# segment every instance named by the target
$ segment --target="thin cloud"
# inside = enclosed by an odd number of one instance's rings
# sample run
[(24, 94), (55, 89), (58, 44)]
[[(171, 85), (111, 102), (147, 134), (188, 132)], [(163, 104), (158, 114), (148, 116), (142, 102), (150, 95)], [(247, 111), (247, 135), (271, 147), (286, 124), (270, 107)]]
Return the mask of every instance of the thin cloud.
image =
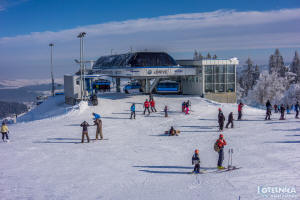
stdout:
[(281, 48), (300, 48), (300, 8), (296, 9), (287, 9), (259, 12), (261, 11), (251, 11), (243, 12), (232, 10), (218, 10), (213, 12), (181, 14), (131, 20), (111, 22), (78, 27), (59, 31), (34, 32), (26, 35), (20, 35), (13, 37), (4, 37), (0, 38), (0, 65), (12, 66), (19, 69), (26, 67), (26, 69), (33, 68), (48, 67), (49, 55), (49, 49), (48, 44), (54, 41), (54, 47), (56, 63), (62, 66), (68, 66), (74, 70), (73, 59), (78, 57), (79, 43), (77, 36), (79, 32), (83, 31), (87, 32), (85, 39), (85, 57), (96, 59), (102, 55), (109, 54), (112, 48), (114, 53), (128, 52), (131, 46), (135, 50), (160, 50), (178, 54), (182, 52), (192, 52), (196, 49), (205, 52), (209, 51), (226, 50)]

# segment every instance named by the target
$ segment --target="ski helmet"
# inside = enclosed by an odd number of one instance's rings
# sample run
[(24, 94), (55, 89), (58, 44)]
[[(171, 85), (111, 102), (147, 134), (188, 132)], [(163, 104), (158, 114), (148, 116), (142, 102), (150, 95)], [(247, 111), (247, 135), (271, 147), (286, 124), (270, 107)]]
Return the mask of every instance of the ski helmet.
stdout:
[(198, 154), (199, 152), (198, 148), (197, 150), (196, 148), (195, 153)]
[(217, 109), (220, 111), (221, 111), (221, 108)]
[(220, 134), (219, 137), (222, 138), (223, 138), (223, 134)]

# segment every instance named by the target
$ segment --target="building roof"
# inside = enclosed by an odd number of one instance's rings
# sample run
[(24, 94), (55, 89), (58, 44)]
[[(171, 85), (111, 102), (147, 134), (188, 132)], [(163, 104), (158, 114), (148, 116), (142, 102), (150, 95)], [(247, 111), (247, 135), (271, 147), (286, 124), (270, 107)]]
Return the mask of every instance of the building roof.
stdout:
[(172, 66), (177, 65), (176, 61), (169, 55), (167, 53), (163, 52), (136, 52), (134, 53), (129, 53), (116, 55), (104, 56), (100, 57), (93, 66), (93, 69), (111, 68), (122, 67), (126, 68), (127, 67), (135, 67), (156, 66)]

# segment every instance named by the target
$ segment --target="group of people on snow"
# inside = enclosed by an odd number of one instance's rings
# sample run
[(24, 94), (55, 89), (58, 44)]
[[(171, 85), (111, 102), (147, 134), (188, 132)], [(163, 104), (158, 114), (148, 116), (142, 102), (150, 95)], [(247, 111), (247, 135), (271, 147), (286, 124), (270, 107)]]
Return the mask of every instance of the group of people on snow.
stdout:
[(190, 100), (186, 101), (185, 103), (185, 100), (182, 104), (182, 113), (183, 111), (186, 115), (189, 114), (190, 109), (191, 105), (191, 104)]
[[(227, 144), (222, 133), (221, 135), (220, 133), (219, 137), (214, 144), (214, 149), (218, 154), (217, 168), (220, 170), (225, 169), (224, 165), (223, 167), (224, 153), (224, 148)], [(192, 165), (194, 165), (194, 168), (193, 173), (200, 173), (200, 158), (199, 151), (200, 150), (196, 149), (192, 157)]]
[[(295, 113), (295, 118), (298, 119), (299, 117), (299, 103), (297, 100), (296, 104), (291, 106), (291, 108), (288, 104), (286, 105), (282, 104), (280, 105), (274, 104), (273, 109), (274, 107), (274, 112), (276, 113), (280, 112), (280, 116), (279, 120), (285, 120), (285, 110), (287, 114), (291, 114), (291, 110), (294, 110), (296, 114)], [(265, 120), (269, 120), (271, 119), (272, 111), (271, 113), (272, 107), (270, 100), (267, 100), (266, 105), (266, 115)]]
[[(98, 140), (100, 135), (100, 140), (103, 140), (102, 125), (102, 120), (99, 118), (101, 118), (99, 114), (95, 113), (93, 113), (94, 119), (94, 125), (92, 126), (96, 126), (96, 135), (95, 140)], [(92, 125), (87, 124), (89, 123), (85, 121), (83, 122), (82, 122), (80, 126), (82, 127), (82, 138), (81, 143), (84, 143), (85, 136), (89, 144), (90, 140), (88, 133), (88, 127)]]

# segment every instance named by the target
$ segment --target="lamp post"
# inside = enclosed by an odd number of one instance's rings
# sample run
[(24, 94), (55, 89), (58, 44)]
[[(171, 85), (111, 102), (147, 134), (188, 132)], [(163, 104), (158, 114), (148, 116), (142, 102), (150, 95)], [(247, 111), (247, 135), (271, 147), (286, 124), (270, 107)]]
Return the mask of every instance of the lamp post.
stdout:
[(54, 80), (53, 73), (53, 48), (54, 44), (52, 43), (49, 44), (50, 48), (50, 63), (51, 67), (50, 65), (51, 69), (51, 80), (52, 84), (51, 91), (51, 95), (54, 96), (55, 92)]
[(83, 78), (85, 71), (84, 73), (83, 64), (83, 38), (86, 34), (85, 32), (82, 32), (76, 37), (80, 38), (80, 71), (81, 87), (81, 100), (85, 99), (85, 93), (84, 89), (85, 91), (84, 84), (84, 76)]

